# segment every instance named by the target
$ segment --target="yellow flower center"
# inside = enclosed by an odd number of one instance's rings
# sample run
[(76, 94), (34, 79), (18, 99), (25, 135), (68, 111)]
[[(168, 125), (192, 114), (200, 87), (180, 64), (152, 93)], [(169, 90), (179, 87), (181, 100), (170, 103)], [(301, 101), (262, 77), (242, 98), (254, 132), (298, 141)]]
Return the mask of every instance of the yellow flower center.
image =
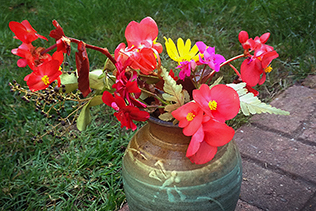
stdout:
[(51, 82), (49, 82), (49, 77), (46, 75), (45, 74), (42, 78), (42, 80), (46, 86), (47, 85)]
[(273, 68), (270, 66), (267, 67), (263, 70), (267, 73), (270, 73), (271, 72)]
[(213, 100), (211, 101), (210, 101), (208, 105), (209, 105), (210, 110), (216, 110), (217, 106), (217, 102)]
[(186, 118), (188, 121), (192, 121), (195, 117), (195, 114), (191, 112), (187, 114)]

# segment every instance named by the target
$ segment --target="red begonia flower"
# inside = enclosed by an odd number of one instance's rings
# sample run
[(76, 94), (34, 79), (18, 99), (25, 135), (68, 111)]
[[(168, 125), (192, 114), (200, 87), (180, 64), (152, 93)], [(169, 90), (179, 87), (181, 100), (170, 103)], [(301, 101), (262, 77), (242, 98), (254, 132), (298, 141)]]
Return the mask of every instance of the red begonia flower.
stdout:
[(235, 133), (234, 129), (225, 124), (225, 123), (217, 121), (211, 118), (210, 120), (204, 123), (203, 122), (204, 137), (204, 141), (208, 144), (212, 146), (217, 147), (222, 146), (226, 144), (230, 141), (231, 141)]
[(207, 115), (217, 120), (217, 121), (224, 122), (235, 117), (239, 111), (240, 105), (239, 97), (236, 91), (232, 88), (225, 85), (221, 84), (215, 86), (210, 89), (206, 84), (202, 84), (199, 90), (193, 90), (193, 98)]
[(18, 66), (20, 67), (24, 67), (27, 65), (33, 70), (35, 70), (37, 66), (44, 62), (51, 60), (52, 60), (52, 57), (50, 55), (46, 53), (42, 55), (41, 52), (45, 49), (41, 47), (35, 48), (31, 43), (27, 44), (28, 43), (22, 43), (17, 49), (13, 49), (11, 50), (12, 54), (22, 57), (22, 59), (19, 59), (17, 63)]
[(41, 35), (37, 34), (37, 33), (27, 20), (23, 20), (21, 23), (13, 21), (12, 20), (9, 24), (9, 26), (11, 30), (15, 35), (14, 39), (15, 38), (18, 39), (24, 43), (28, 44), (39, 38), (44, 39), (48, 41), (49, 40), (45, 37)]
[(202, 123), (203, 115), (203, 111), (196, 102), (190, 102), (186, 104), (185, 104), (176, 110), (172, 112), (173, 117), (179, 121), (179, 127), (184, 128), (183, 130), (183, 134), (187, 136), (191, 136), (196, 133), (197, 129), (198, 130)]
[(272, 60), (278, 57), (279, 56), (277, 52), (275, 51), (271, 51), (267, 52), (257, 51), (254, 56), (252, 56), (244, 60), (241, 66), (241, 76), (242, 80), (252, 87), (257, 85), (258, 84), (260, 85), (264, 83), (266, 78), (266, 72), (268, 67)]
[(49, 35), (49, 36), (53, 38), (57, 41), (58, 40), (64, 36), (65, 36), (64, 32), (62, 28), (56, 20), (53, 20), (52, 22), (56, 29), (52, 30)]
[(151, 48), (155, 47), (159, 54), (162, 50), (162, 46), (161, 48), (157, 46), (156, 48), (154, 45), (154, 40), (157, 38), (158, 34), (158, 28), (156, 22), (150, 17), (146, 17), (139, 23), (138, 23), (134, 21), (130, 22), (126, 28), (125, 32), (125, 36), (128, 44), (128, 47), (133, 47), (133, 46), (140, 49), (144, 47)]
[(147, 106), (144, 104), (136, 99), (140, 97), (141, 91), (138, 86), (137, 81), (137, 73), (136, 71), (128, 72), (122, 71), (116, 75), (116, 83), (111, 86), (117, 90), (115, 92), (125, 99), (126, 99), (129, 104), (130, 105), (138, 107), (144, 108)]
[(113, 98), (112, 94), (107, 91), (104, 91), (102, 98), (103, 102), (117, 111), (117, 112), (114, 113), (115, 117), (121, 122), (121, 128), (126, 127), (126, 129), (132, 129), (133, 131), (137, 129), (137, 127), (133, 121), (133, 120), (138, 121), (144, 121), (148, 120), (149, 116), (150, 116), (148, 112), (139, 110), (138, 108), (133, 106), (127, 105), (126, 104), (123, 98), (114, 93), (114, 97)]
[(60, 65), (58, 60), (51, 60), (41, 64), (37, 67), (35, 71), (25, 77), (24, 79), (27, 83), (28, 86), (31, 91), (36, 91), (46, 89), (52, 82), (56, 80), (58, 81), (58, 85), (60, 86), (60, 80), (59, 76), (63, 73), (59, 70)]
[(116, 48), (115, 53), (115, 59), (121, 62), (123, 66), (126, 64), (134, 69), (139, 69), (142, 73), (147, 75), (152, 73), (156, 68), (158, 59), (158, 64), (160, 64), (160, 59), (159, 55), (162, 51), (162, 47), (160, 43), (155, 43), (155, 39), (157, 38), (158, 34), (158, 29), (157, 25), (153, 19), (149, 17), (145, 17), (140, 23), (133, 21), (128, 24), (125, 31), (125, 35), (128, 45), (127, 47), (122, 43)]
[(217, 151), (217, 147), (212, 146), (208, 144), (204, 140), (204, 133), (202, 125), (198, 130), (192, 137), (189, 146), (187, 150), (186, 157), (188, 157), (192, 163), (199, 164), (204, 164), (208, 162), (213, 159)]

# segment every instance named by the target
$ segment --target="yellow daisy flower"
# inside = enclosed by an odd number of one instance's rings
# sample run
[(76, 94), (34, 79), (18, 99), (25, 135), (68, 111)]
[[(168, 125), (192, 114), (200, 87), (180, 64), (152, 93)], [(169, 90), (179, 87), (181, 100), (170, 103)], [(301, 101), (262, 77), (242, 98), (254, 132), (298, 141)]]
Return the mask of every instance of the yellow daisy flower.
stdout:
[(198, 61), (199, 57), (198, 56), (198, 48), (195, 44), (191, 49), (191, 40), (189, 39), (186, 40), (185, 45), (182, 38), (178, 38), (177, 43), (177, 48), (176, 46), (174, 42), (173, 42), (171, 38), (168, 38), (168, 39), (165, 37), (164, 36), (166, 49), (169, 56), (172, 60), (177, 61), (180, 65), (180, 62), (186, 61), (190, 61), (193, 59), (196, 61)]

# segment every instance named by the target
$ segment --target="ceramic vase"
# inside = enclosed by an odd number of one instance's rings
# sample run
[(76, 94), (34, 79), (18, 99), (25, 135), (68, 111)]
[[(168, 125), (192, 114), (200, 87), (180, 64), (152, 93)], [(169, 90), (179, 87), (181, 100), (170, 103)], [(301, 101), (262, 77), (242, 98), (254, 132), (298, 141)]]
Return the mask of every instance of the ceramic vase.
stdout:
[(146, 125), (139, 129), (132, 138), (126, 150), (122, 164), (122, 170), (124, 190), (130, 211), (192, 211), (211, 211), (234, 211), (239, 197), (242, 175), (242, 170), (240, 153), (234, 140), (223, 146), (218, 148), (218, 152), (210, 162), (202, 165), (193, 164), (186, 156), (186, 152), (191, 137), (184, 136), (181, 128), (170, 123), (159, 120), (151, 117)]

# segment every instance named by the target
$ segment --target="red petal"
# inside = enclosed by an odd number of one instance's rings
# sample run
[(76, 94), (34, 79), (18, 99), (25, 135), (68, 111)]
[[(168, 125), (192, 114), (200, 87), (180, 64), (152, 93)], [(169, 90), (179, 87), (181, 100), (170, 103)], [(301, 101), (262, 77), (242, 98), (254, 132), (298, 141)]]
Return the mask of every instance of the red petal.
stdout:
[(191, 157), (192, 156), (199, 150), (201, 142), (203, 142), (204, 138), (204, 134), (203, 127), (201, 124), (195, 134), (191, 137), (191, 140), (187, 150), (186, 155), (187, 157)]
[(56, 41), (62, 37), (65, 36), (65, 35), (62, 28), (58, 23), (56, 20), (52, 20), (54, 21), (52, 22), (56, 29), (52, 30), (49, 35), (51, 37), (55, 39)]
[(115, 101), (113, 96), (112, 95), (112, 94), (107, 91), (104, 91), (102, 97), (102, 101), (107, 105), (111, 107), (111, 104)]
[(262, 44), (266, 43), (270, 36), (270, 33), (266, 33), (261, 36), (260, 37), (260, 41)]
[(262, 68), (258, 68), (258, 65), (255, 64), (258, 62), (260, 63), (260, 61), (257, 61), (257, 59), (250, 61), (249, 59), (245, 59), (242, 64), (241, 67), (241, 76), (242, 80), (252, 87), (257, 85), (260, 79), (260, 76), (262, 72)]
[(247, 32), (245, 31), (241, 31), (238, 36), (239, 42), (242, 44), (246, 42), (249, 38), (249, 36)]
[(190, 159), (192, 163), (199, 164), (204, 164), (208, 162), (213, 159), (216, 154), (217, 150), (217, 147), (211, 146), (206, 143), (207, 142), (202, 142), (199, 149), (196, 153), (196, 154), (188, 158)]
[(76, 64), (78, 72), (78, 77), (79, 75), (78, 82), (78, 88), (82, 93), (85, 98), (91, 91), (89, 84), (89, 62), (85, 46), (85, 44), (81, 41), (78, 45), (78, 52), (76, 52)]
[(235, 117), (239, 111), (240, 107), (240, 102), (239, 97), (236, 91), (232, 88), (222, 84), (221, 84), (214, 86), (211, 90), (210, 94), (213, 100), (217, 102), (217, 108), (212, 113), (215, 119), (219, 121), (224, 122)]
[(276, 51), (272, 51), (270, 52), (269, 52), (263, 55), (262, 64), (262, 68), (265, 69), (271, 62), (271, 61), (279, 56), (277, 52)]
[(147, 41), (146, 47), (152, 47), (152, 43), (154, 39), (158, 36), (158, 28), (156, 23), (152, 18), (148, 17), (146, 17), (139, 23), (138, 23), (134, 21), (130, 22), (126, 28), (125, 32), (125, 36), (128, 43), (128, 47), (135, 46), (137, 47), (142, 44), (146, 43), (146, 42), (143, 41)]
[(202, 125), (203, 115), (203, 111), (201, 109), (197, 109), (199, 110), (195, 111), (196, 115), (192, 121), (188, 123), (190, 124), (183, 129), (183, 134), (187, 136), (191, 136), (196, 133), (196, 132), (200, 127)]
[(226, 144), (230, 141), (231, 141), (233, 137), (235, 132), (234, 129), (228, 126), (224, 123), (212, 120), (211, 120), (206, 123), (203, 124), (204, 133), (205, 135), (205, 139), (204, 137), (205, 142), (212, 146), (219, 147), (217, 146), (222, 146)]

